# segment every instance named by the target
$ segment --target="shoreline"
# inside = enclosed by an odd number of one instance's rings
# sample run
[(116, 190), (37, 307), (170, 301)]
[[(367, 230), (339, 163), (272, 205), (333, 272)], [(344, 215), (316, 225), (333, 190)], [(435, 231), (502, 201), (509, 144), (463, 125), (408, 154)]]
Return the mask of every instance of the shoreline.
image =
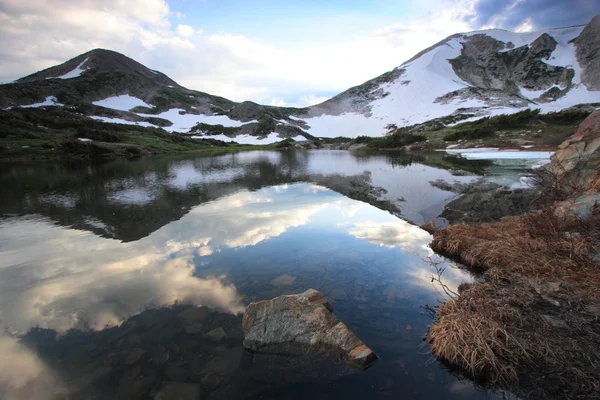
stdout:
[(600, 363), (600, 208), (600, 163), (600, 111), (596, 111), (582, 123), (577, 132), (561, 145), (549, 164), (537, 175), (541, 194), (536, 200), (539, 209), (520, 216), (509, 216), (492, 223), (454, 224), (434, 232), (431, 248), (438, 253), (460, 263), (468, 270), (479, 274), (481, 279), (474, 283), (461, 285), (456, 293), (435, 309), (434, 321), (425, 337), (435, 357), (476, 382), (498, 389), (508, 390), (521, 397), (533, 399), (562, 398), (600, 398), (600, 374), (596, 366)]

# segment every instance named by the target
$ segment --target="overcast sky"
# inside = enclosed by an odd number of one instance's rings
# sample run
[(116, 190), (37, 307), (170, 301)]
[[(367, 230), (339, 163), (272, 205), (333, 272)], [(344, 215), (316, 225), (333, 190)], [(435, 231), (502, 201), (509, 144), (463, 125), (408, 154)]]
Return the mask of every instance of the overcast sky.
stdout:
[(594, 14), (600, 13), (600, 1), (590, 0), (280, 0), (0, 0), (0, 82), (8, 82), (36, 71), (60, 63), (94, 48), (106, 48), (120, 52), (154, 69), (162, 71), (184, 86), (239, 101), (250, 100), (265, 104), (299, 106), (316, 103), (394, 68), (421, 50), (454, 33), (493, 27), (525, 31), (588, 23)]

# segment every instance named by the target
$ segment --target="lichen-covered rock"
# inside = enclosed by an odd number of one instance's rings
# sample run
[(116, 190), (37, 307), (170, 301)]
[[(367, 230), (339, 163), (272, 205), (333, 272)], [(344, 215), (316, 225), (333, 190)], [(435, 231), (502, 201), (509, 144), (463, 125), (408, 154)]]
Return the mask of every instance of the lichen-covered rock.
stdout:
[(379, 357), (351, 332), (348, 327), (333, 315), (333, 308), (330, 302), (319, 292), (313, 289), (309, 289), (303, 293), (292, 295), (280, 296), (273, 299), (252, 303), (247, 307), (243, 320), (243, 330), (245, 334), (244, 347), (248, 349), (259, 353), (285, 355), (325, 355), (357, 367), (366, 368)]
[(560, 145), (557, 151), (551, 158), (551, 162), (547, 167), (552, 173), (556, 175), (558, 181), (570, 186), (573, 191), (590, 190), (596, 191), (600, 185), (596, 178), (598, 177), (597, 171), (600, 164), (600, 111), (595, 111), (584, 120), (580, 125), (576, 133)]

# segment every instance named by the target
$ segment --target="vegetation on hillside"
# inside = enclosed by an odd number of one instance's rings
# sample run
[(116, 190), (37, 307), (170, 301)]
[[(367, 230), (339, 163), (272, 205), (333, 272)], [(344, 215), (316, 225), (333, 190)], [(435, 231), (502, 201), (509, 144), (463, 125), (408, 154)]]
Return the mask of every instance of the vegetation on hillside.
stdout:
[(175, 153), (194, 151), (214, 152), (235, 151), (251, 148), (267, 148), (271, 146), (256, 146), (240, 145), (232, 141), (223, 141), (210, 138), (200, 139), (193, 139), (180, 134), (168, 132), (160, 128), (144, 127), (136, 125), (108, 123), (87, 118), (59, 107), (47, 107), (43, 108), (18, 108), (8, 111), (0, 110), (0, 160), (42, 158), (62, 158), (85, 159), (123, 157), (136, 157), (144, 155)]

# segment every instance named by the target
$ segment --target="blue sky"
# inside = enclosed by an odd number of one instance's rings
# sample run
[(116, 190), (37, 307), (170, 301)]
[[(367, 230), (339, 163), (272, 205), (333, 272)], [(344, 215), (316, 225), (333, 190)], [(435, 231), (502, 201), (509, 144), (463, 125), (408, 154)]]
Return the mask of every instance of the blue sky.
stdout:
[(600, 13), (600, 1), (588, 0), (323, 0), (194, 0), (80, 0), (76, 2), (69, 0), (0, 0), (0, 82), (8, 82), (28, 74), (63, 62), (93, 48), (108, 48), (122, 53), (156, 70), (162, 71), (184, 86), (239, 101), (250, 100), (265, 104), (296, 106), (314, 104), (392, 69), (422, 50), (454, 33), (487, 28), (500, 28), (525, 31), (587, 23), (593, 15)]

